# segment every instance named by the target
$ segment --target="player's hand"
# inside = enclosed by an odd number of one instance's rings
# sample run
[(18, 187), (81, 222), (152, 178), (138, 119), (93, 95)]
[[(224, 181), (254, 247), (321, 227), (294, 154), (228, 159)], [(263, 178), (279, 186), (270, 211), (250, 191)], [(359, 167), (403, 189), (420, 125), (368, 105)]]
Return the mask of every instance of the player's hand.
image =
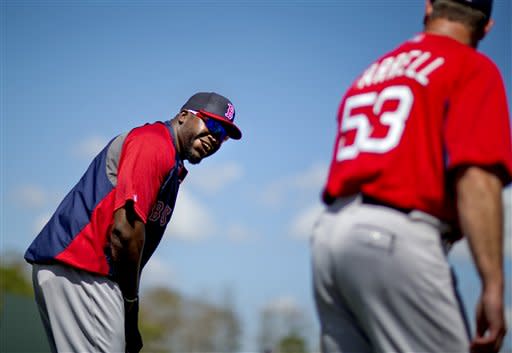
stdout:
[(499, 352), (501, 346), (506, 332), (506, 325), (504, 315), (504, 308), (502, 295), (500, 290), (493, 291), (488, 291), (483, 293), (478, 303), (476, 313), (476, 334), (471, 344), (471, 352), (476, 353)]
[(142, 337), (138, 328), (138, 318), (139, 304), (137, 300), (136, 302), (132, 303), (125, 303), (125, 338), (126, 344), (125, 353), (138, 353), (142, 349), (143, 345)]

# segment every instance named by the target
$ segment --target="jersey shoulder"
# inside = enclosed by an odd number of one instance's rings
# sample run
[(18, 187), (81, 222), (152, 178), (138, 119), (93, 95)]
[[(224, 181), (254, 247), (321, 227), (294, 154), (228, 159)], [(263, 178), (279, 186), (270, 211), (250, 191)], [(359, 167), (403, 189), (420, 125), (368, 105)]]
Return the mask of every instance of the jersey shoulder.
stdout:
[(500, 70), (494, 61), (485, 54), (479, 51), (473, 50), (472, 56), (470, 60), (468, 60), (468, 65), (475, 70), (479, 70), (486, 74), (497, 76), (501, 76)]
[(159, 140), (168, 140), (170, 135), (168, 129), (167, 125), (162, 122), (158, 121), (153, 123), (147, 123), (141, 126), (136, 127), (132, 129), (129, 133), (130, 138), (137, 137), (154, 138), (158, 140), (157, 142), (162, 142)]
[(159, 150), (161, 151), (170, 148), (174, 154), (175, 150), (174, 145), (174, 140), (168, 125), (165, 123), (158, 121), (159, 122), (150, 123), (134, 128), (128, 133), (127, 140), (130, 140), (132, 143), (143, 144), (145, 148), (153, 150)]
[(426, 47), (433, 51), (437, 51), (442, 55), (446, 57), (447, 61), (451, 61), (453, 66), (460, 66), (464, 69), (469, 70), (477, 70), (488, 73), (499, 74), (499, 70), (496, 64), (484, 53), (476, 49), (465, 44), (461, 43), (454, 39), (446, 36), (430, 34), (425, 34), (424, 32), (423, 36)]

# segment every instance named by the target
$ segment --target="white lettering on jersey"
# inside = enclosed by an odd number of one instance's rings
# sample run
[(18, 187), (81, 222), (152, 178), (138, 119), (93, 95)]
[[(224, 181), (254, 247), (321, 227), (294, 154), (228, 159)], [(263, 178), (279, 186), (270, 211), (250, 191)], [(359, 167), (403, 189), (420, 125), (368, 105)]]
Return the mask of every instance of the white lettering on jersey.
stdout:
[(423, 52), (419, 50), (412, 50), (408, 52), (403, 52), (395, 56), (390, 56), (383, 59), (378, 63), (374, 63), (366, 70), (358, 81), (356, 87), (360, 89), (387, 81), (395, 78), (404, 76), (412, 79), (424, 86), (428, 85), (429, 81), (429, 75), (444, 64), (444, 57), (432, 57), (431, 52)]
[(444, 64), (444, 58), (440, 57), (438, 57), (417, 73), (416, 78), (417, 81), (424, 86), (425, 86), (429, 83), (428, 78), (428, 77), (432, 72)]
[[(408, 118), (414, 99), (412, 92), (408, 86), (401, 85), (387, 87), (379, 93), (375, 92), (364, 93), (348, 97), (345, 102), (343, 112), (340, 129), (340, 136), (336, 158), (337, 162), (356, 158), (360, 152), (385, 153), (396, 147), (399, 143), (405, 128), (405, 123)], [(380, 123), (389, 127), (386, 136), (377, 138), (371, 137), (372, 129), (370, 119), (365, 113), (354, 113), (354, 110), (362, 107), (371, 107), (374, 116), (378, 117)], [(342, 134), (352, 130), (356, 130), (354, 141), (351, 145), (345, 145), (346, 141)], [(382, 111), (385, 101), (398, 101), (397, 107), (392, 111)]]

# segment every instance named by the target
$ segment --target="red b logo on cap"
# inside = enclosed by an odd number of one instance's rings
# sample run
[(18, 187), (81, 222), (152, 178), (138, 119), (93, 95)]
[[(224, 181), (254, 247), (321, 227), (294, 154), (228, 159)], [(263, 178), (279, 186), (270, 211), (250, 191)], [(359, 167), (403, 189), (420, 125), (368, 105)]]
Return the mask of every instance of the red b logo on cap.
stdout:
[(225, 115), (230, 121), (232, 121), (234, 117), (234, 106), (230, 103), (228, 103), (228, 107), (226, 112)]

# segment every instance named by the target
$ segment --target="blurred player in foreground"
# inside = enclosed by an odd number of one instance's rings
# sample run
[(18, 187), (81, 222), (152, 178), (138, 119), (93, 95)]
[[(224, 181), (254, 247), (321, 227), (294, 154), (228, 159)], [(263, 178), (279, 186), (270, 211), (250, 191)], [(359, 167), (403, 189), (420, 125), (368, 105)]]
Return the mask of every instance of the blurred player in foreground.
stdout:
[[(504, 316), (503, 232), (502, 187), (511, 182), (512, 158), (509, 115), (502, 78), (494, 63), (475, 49), (491, 28), (491, 0), (427, 0), (424, 20), (425, 30), (374, 62), (350, 87), (343, 98), (338, 115), (338, 129), (331, 166), (322, 197), (328, 206), (315, 225), (312, 244), (314, 291), (321, 328), (321, 343), (323, 352), (498, 352), (506, 331)], [(462, 236), (466, 236), (483, 286), (476, 312), (476, 333), (471, 337), (451, 269), (446, 259), (449, 247)]]
[(225, 97), (211, 92), (194, 94), (171, 121), (146, 124), (114, 138), (95, 158), (82, 178), (64, 199), (48, 223), (26, 251), (25, 259), (33, 265), (33, 282), (36, 300), (53, 352), (139, 352), (143, 345), (138, 326), (138, 297), (140, 272), (160, 242), (174, 209), (179, 186), (187, 172), (182, 161), (186, 160), (194, 164), (215, 153), (228, 138), (241, 139), (241, 132), (234, 124), (235, 112), (233, 104)]

